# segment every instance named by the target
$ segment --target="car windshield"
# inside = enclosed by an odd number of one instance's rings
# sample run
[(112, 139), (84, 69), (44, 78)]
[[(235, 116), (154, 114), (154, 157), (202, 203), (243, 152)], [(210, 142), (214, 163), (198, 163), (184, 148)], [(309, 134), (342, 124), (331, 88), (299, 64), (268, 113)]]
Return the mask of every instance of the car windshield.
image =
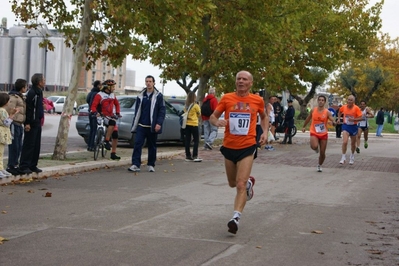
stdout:
[(173, 105), (173, 107), (179, 111), (183, 111), (184, 109), (184, 104), (179, 103), (171, 102), (171, 105)]
[(56, 100), (60, 97), (55, 96), (51, 96), (47, 98), (49, 100), (53, 102), (58, 101)]
[(136, 98), (132, 97), (120, 97), (122, 98), (118, 98), (119, 103), (121, 108), (132, 108), (133, 104), (134, 105)]

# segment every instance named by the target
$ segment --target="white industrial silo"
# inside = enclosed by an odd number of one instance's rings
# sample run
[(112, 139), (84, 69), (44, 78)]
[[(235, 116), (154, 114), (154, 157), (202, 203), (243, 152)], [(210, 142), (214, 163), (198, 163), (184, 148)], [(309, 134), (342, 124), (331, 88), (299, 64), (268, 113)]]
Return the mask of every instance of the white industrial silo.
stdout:
[(39, 43), (43, 41), (43, 38), (38, 37), (35, 37), (31, 38), (30, 50), (29, 71), (30, 78), (33, 74), (38, 73), (45, 73), (45, 48), (43, 48), (39, 47)]
[(46, 58), (46, 76), (45, 74), (46, 80), (46, 84), (47, 88), (51, 91), (57, 91), (61, 83), (61, 77), (62, 65), (64, 60), (63, 55), (64, 57), (64, 39), (59, 37), (50, 37), (49, 39), (54, 46), (54, 50), (52, 51), (48, 50)]
[(13, 65), (12, 63), (12, 80), (15, 80), (19, 78), (26, 79), (30, 84), (30, 79), (28, 69), (29, 71), (30, 42), (30, 38), (26, 37), (15, 37), (14, 40)]
[(14, 39), (10, 37), (4, 37), (0, 37), (0, 90), (3, 91), (7, 91), (11, 90), (11, 87), (14, 81), (12, 79), (12, 70), (11, 66), (13, 65), (12, 59), (13, 61), (13, 51)]
[(19, 37), (21, 36), (26, 37), (27, 35), (27, 29), (23, 26), (14, 26), (9, 29), (9, 36), (12, 37)]
[(66, 89), (68, 89), (72, 73), (74, 60), (74, 56), (73, 52), (72, 47), (67, 47), (65, 44), (64, 61), (62, 65), (61, 84)]

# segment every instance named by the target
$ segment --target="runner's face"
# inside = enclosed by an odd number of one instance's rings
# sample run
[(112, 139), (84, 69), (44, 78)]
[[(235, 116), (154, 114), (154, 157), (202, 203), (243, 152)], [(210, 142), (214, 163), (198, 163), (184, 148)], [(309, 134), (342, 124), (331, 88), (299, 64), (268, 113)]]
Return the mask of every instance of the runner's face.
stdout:
[(347, 101), (347, 105), (348, 107), (352, 107), (354, 103), (354, 98), (352, 97), (348, 97)]
[(252, 79), (250, 75), (246, 72), (239, 72), (236, 77), (236, 88), (237, 92), (239, 92), (244, 93), (249, 91), (252, 85)]
[(325, 105), (325, 101), (323, 97), (319, 97), (318, 100), (318, 106), (320, 107), (324, 107)]
[(363, 110), (367, 107), (366, 106), (365, 102), (361, 102), (359, 106), (361, 109), (362, 110)]

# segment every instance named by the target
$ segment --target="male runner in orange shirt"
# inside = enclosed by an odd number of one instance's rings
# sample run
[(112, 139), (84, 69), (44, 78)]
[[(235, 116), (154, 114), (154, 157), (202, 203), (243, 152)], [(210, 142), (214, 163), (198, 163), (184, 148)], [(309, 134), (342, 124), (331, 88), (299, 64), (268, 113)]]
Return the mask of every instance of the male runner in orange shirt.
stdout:
[(356, 146), (356, 136), (358, 132), (358, 128), (357, 123), (363, 119), (361, 110), (358, 106), (354, 104), (355, 102), (355, 97), (352, 95), (350, 95), (347, 100), (347, 104), (342, 106), (339, 110), (337, 118), (338, 117), (343, 114), (343, 120), (342, 131), (343, 135), (342, 152), (342, 157), (339, 163), (343, 165), (346, 161), (346, 155), (348, 140), (350, 136), (351, 142), (351, 152), (349, 164), (351, 165), (354, 164), (354, 154)]
[[(236, 189), (236, 195), (234, 205), (234, 211), (232, 219), (228, 223), (228, 231), (233, 234), (236, 234), (243, 209), (247, 201), (253, 197), (253, 186), (256, 180), (250, 176), (253, 162), (257, 155), (256, 131), (257, 115), (259, 114), (263, 131), (259, 141), (261, 145), (266, 144), (269, 122), (268, 116), (265, 113), (264, 102), (262, 98), (249, 92), (253, 82), (253, 78), (250, 72), (244, 71), (239, 71), (236, 76), (236, 88), (235, 92), (225, 94), (222, 98), (214, 112), (210, 118), (211, 124), (218, 127), (225, 127), (225, 132), (223, 144), (220, 150), (225, 158), (225, 167), (229, 186)], [(223, 112), (225, 112), (224, 120), (218, 120)]]

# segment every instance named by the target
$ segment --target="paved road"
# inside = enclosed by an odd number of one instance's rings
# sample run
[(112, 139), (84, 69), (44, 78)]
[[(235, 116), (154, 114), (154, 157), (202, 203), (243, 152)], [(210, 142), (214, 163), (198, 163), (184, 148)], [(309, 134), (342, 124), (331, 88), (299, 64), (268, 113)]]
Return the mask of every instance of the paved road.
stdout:
[[(252, 265), (313, 266), (326, 265), (399, 265), (399, 181), (398, 141), (396, 137), (370, 140), (368, 149), (357, 155), (355, 165), (340, 166), (340, 140), (330, 139), (323, 173), (316, 173), (317, 155), (308, 148), (307, 137), (297, 136), (294, 145), (275, 145), (276, 151), (261, 150), (251, 173), (256, 177), (255, 196), (246, 206), (237, 235), (228, 234), (226, 224), (232, 215), (235, 190), (227, 187), (222, 157), (217, 150), (199, 153), (205, 160), (201, 163), (185, 163), (183, 154), (158, 160), (155, 173), (142, 172), (137, 174), (130, 173), (122, 163), (117, 167), (53, 177), (19, 185), (2, 186), (0, 192), (0, 236), (10, 239), (0, 246), (0, 265)], [(45, 197), (45, 193), (51, 193), (51, 197)]]

